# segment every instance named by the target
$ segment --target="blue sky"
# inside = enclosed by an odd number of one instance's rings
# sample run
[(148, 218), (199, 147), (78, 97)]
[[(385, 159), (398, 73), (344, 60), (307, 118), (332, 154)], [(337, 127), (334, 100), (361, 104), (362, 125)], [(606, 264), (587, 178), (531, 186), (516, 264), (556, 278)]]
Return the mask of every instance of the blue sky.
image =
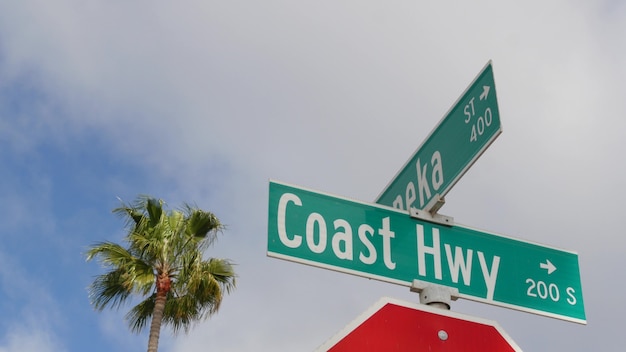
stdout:
[(441, 212), (469, 226), (579, 252), (588, 325), (584, 326), (469, 301), (454, 302), (452, 310), (497, 321), (524, 350), (615, 350), (626, 342), (620, 329), (626, 308), (619, 293), (625, 288), (619, 277), (626, 249), (622, 226), (625, 135), (626, 47), (626, 6), (617, 1), (524, 1), (433, 2), (319, 1), (130, 1), (0, 1), (0, 264), (0, 351), (128, 351), (145, 349), (147, 334), (131, 335), (123, 321), (124, 310), (96, 313), (89, 305), (86, 287), (101, 268), (84, 260), (85, 248), (97, 241), (122, 239), (124, 223), (110, 212), (122, 199), (131, 200), (140, 193), (164, 198), (173, 208), (186, 201), (216, 213), (228, 228), (207, 255), (235, 260), (239, 274), (238, 289), (225, 299), (221, 312), (185, 335), (162, 334), (161, 351), (308, 351), (316, 348), (383, 296), (417, 302), (417, 296), (406, 288), (266, 257), (269, 178), (364, 201), (373, 201), (489, 59), (493, 61), (503, 133), (451, 191)]

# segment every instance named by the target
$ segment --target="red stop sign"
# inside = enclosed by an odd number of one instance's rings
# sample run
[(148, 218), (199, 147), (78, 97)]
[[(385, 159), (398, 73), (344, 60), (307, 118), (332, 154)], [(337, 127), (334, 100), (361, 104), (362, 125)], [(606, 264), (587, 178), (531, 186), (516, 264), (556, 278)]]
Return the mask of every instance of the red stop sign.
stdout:
[(515, 342), (494, 322), (424, 305), (407, 303), (387, 298), (383, 298), (324, 345), (320, 347), (318, 351), (340, 352), (395, 351), (418, 351), (441, 352), (449, 351), (484, 352), (522, 351)]

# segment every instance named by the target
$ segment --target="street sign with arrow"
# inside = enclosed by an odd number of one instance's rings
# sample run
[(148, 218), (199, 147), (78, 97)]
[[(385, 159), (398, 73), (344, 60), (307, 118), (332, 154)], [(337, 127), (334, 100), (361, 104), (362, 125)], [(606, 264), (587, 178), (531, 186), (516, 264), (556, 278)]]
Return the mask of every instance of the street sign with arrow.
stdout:
[(268, 251), (269, 256), (411, 287), (415, 280), (459, 289), (459, 297), (579, 323), (586, 323), (577, 253), (515, 239), (456, 224), (452, 226), (441, 225), (408, 216), (404, 211), (389, 207), (355, 201), (270, 180), (269, 191)]
[(496, 93), (492, 64), (488, 63), (421, 145), (378, 197), (376, 203), (409, 211), (413, 208), (430, 212), (466, 172), (499, 135), (502, 131)]

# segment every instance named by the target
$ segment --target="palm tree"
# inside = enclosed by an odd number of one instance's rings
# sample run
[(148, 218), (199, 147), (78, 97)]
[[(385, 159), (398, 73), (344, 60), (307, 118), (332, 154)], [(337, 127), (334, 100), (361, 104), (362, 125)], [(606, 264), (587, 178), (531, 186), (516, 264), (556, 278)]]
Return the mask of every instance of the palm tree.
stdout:
[(171, 326), (175, 334), (182, 329), (188, 333), (191, 324), (205, 319), (218, 311), (224, 292), (229, 293), (235, 288), (235, 273), (229, 260), (212, 258), (203, 260), (203, 251), (213, 243), (223, 226), (215, 215), (186, 204), (179, 210), (165, 211), (163, 201), (141, 195), (133, 204), (125, 204), (112, 211), (125, 219), (128, 233), (125, 239), (127, 248), (112, 242), (99, 242), (90, 247), (86, 255), (88, 261), (97, 257), (109, 271), (96, 277), (88, 289), (92, 304), (99, 312), (108, 307), (119, 308), (134, 294), (145, 298), (126, 314), (131, 330), (136, 333), (144, 329), (151, 317), (148, 347), (148, 352), (156, 352), (162, 323)]

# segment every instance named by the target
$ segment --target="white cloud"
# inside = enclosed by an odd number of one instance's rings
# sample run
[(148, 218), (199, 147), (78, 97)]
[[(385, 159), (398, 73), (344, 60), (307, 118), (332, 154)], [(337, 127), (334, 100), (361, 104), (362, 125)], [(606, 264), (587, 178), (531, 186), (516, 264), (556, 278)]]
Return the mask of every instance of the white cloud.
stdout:
[(0, 339), (0, 352), (22, 352), (26, 351), (49, 352), (62, 352), (66, 350), (56, 336), (47, 329), (36, 326), (19, 326), (9, 328)]
[(32, 351), (65, 351), (64, 343), (59, 338), (57, 329), (62, 328), (65, 322), (57, 307), (55, 300), (47, 294), (47, 291), (37, 278), (32, 278), (7, 254), (0, 251), (0, 285), (4, 303), (2, 323), (4, 332), (0, 336), (0, 352)]
[[(273, 178), (364, 200), (373, 200), (489, 58), (493, 59), (504, 133), (450, 193), (442, 212), (477, 227), (580, 251), (591, 276), (605, 249), (618, 253), (625, 245), (615, 220), (620, 218), (625, 171), (622, 160), (626, 83), (623, 5), (616, 2), (516, 2), (486, 1), (463, 4), (456, 2), (278, 1), (252, 2), (230, 1), (136, 2), (32, 1), (0, 4), (0, 93), (11, 91), (11, 85), (20, 82), (42, 98), (26, 109), (18, 123), (0, 118), (0, 138), (10, 141), (15, 151), (31, 150), (44, 139), (63, 145), (66, 136), (97, 130), (110, 145), (110, 154), (142, 166), (169, 181), (163, 197), (177, 205), (176, 198), (208, 203), (231, 227), (213, 250), (239, 262), (241, 292), (227, 298), (223, 311), (186, 338), (175, 339), (176, 349), (199, 351), (209, 342), (218, 350), (248, 350), (283, 343), (277, 350), (295, 350), (299, 343), (314, 347), (376, 300), (381, 292), (405, 293), (403, 288), (371, 287), (360, 280), (264, 258), (267, 178)], [(602, 288), (585, 286), (590, 308), (601, 304)], [(603, 327), (588, 326), (580, 335), (601, 341)], [(524, 330), (533, 328), (538, 319), (522, 318)], [(515, 329), (517, 320), (510, 313), (503, 318)], [(18, 217), (26, 207), (9, 208)], [(527, 336), (522, 346), (536, 347)], [(302, 305), (320, 299), (313, 309)], [(121, 329), (110, 329), (111, 336), (122, 334)], [(105, 331), (116, 324), (106, 320)], [(305, 324), (315, 332), (299, 330)]]

